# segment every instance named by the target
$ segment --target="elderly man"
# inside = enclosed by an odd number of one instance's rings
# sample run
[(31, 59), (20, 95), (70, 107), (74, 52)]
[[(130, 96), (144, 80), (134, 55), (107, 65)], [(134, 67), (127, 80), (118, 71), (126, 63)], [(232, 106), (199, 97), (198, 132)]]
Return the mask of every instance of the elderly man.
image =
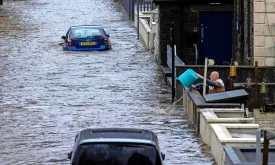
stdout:
[[(206, 79), (207, 86), (209, 87), (208, 94), (223, 92), (225, 91), (224, 83), (223, 82), (219, 77), (219, 73), (216, 71), (212, 71), (214, 72), (211, 72), (210, 76), (210, 80), (208, 79)], [(200, 84), (192, 85), (193, 88), (197, 89), (201, 89), (203, 87), (203, 83), (198, 83)], [(196, 74), (198, 77), (199, 78), (203, 80), (204, 78), (204, 77), (197, 73)]]

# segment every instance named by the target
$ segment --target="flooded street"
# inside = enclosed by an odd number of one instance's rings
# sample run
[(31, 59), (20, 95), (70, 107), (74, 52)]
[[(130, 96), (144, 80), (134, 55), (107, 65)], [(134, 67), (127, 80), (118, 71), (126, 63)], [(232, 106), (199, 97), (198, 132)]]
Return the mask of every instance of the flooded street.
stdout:
[[(158, 135), (162, 152), (166, 154), (165, 165), (213, 165), (212, 158), (204, 150), (202, 145), (197, 137), (193, 135), (194, 131), (182, 109), (171, 105), (171, 95), (170, 90), (166, 85), (153, 55), (146, 51), (141, 41), (137, 39), (137, 35), (133, 25), (123, 13), (118, 5), (112, 0), (32, 0), (4, 0), (4, 5), (0, 7), (0, 87), (0, 165), (68, 165), (67, 153), (72, 150), (75, 134), (84, 128), (107, 127), (125, 127), (144, 128), (152, 130)], [(61, 36), (66, 34), (67, 29), (73, 25), (83, 25), (85, 24), (102, 25), (110, 36), (113, 50), (102, 52), (73, 52), (63, 51), (61, 45)]]

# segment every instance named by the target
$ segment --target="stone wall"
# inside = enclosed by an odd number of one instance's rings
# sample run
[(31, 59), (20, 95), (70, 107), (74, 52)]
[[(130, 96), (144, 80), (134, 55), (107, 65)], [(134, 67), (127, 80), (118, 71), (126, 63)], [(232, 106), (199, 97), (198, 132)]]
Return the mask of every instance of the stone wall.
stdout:
[(259, 124), (261, 128), (268, 128), (275, 129), (275, 113), (271, 113), (261, 112), (261, 109), (254, 109), (253, 112), (253, 116), (255, 119), (255, 123)]
[(275, 1), (273, 0), (254, 0), (254, 60), (255, 60), (259, 61), (259, 65), (274, 66), (275, 64), (275, 50), (274, 46), (275, 40)]

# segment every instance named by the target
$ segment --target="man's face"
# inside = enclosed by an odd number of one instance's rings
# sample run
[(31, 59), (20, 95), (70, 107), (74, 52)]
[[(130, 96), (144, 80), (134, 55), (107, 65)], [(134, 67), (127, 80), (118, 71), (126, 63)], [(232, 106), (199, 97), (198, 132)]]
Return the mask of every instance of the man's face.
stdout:
[(210, 75), (210, 79), (213, 81), (216, 81), (217, 79), (217, 75), (216, 74), (212, 72)]

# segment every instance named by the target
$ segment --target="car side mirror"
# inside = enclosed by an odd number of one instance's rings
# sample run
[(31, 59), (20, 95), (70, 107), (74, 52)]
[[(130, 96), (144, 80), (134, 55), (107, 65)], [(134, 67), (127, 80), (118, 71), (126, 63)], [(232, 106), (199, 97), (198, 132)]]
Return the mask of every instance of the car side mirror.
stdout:
[(68, 159), (70, 160), (72, 156), (72, 151), (68, 153)]
[(110, 37), (109, 33), (108, 35), (107, 33), (107, 37)]
[(162, 159), (165, 160), (165, 154), (161, 153)]
[(65, 40), (66, 38), (67, 37), (63, 36), (60, 38)]

